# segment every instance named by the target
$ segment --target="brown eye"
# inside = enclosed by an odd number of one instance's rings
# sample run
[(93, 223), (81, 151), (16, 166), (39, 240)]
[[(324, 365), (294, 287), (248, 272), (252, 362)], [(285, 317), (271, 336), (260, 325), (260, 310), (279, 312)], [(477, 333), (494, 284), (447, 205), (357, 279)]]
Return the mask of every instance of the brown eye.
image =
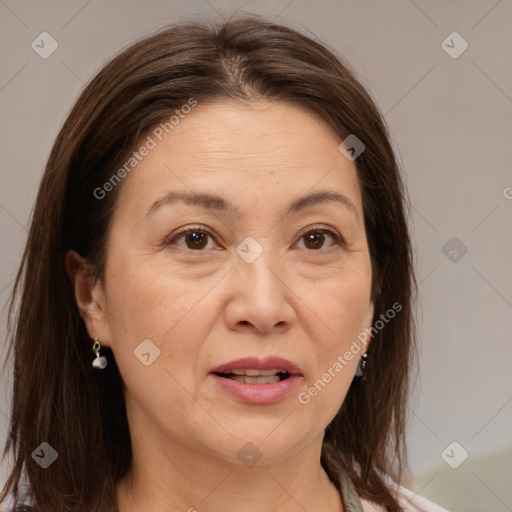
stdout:
[(208, 235), (204, 232), (196, 231), (192, 231), (184, 235), (185, 241), (188, 248), (193, 249), (203, 249), (207, 244)]
[(341, 241), (340, 237), (330, 230), (327, 229), (311, 230), (300, 238), (303, 239), (307, 249), (316, 250), (322, 249), (326, 240), (326, 236), (334, 240), (335, 243), (339, 245)]
[[(190, 229), (179, 232), (166, 244), (168, 245), (177, 245), (186, 249), (202, 252), (208, 245), (209, 238), (212, 238), (210, 234), (206, 231), (199, 229)], [(184, 240), (184, 243), (177, 243), (182, 240)]]

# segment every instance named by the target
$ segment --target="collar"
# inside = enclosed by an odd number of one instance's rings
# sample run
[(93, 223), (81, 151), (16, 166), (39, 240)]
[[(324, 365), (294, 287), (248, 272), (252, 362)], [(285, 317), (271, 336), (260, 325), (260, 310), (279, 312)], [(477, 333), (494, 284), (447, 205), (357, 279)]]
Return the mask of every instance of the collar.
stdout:
[(342, 465), (339, 479), (340, 483), (342, 500), (345, 508), (345, 512), (364, 512), (359, 496), (348, 473)]

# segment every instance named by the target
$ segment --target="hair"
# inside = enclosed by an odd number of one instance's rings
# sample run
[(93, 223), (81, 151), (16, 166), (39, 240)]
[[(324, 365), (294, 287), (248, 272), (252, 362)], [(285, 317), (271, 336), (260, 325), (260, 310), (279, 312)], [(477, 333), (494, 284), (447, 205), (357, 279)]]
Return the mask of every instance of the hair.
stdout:
[[(372, 338), (365, 376), (354, 380), (322, 443), (321, 464), (340, 492), (340, 471), (345, 468), (360, 496), (382, 505), (388, 511), (402, 510), (388, 483), (389, 477), (398, 482), (406, 463), (406, 412), (415, 343), (415, 319), (412, 311), (416, 288), (407, 215), (406, 191), (383, 118), (371, 98), (348, 65), (326, 45), (295, 30), (254, 15), (242, 15), (220, 22), (194, 20), (171, 25), (129, 46), (107, 63), (84, 89), (64, 123), (50, 154), (34, 206), (28, 238), (9, 303), (7, 360), (13, 359), (13, 395), (8, 436), (3, 457), (10, 453), (14, 461), (0, 501), (12, 495), (17, 504), (24, 477), (28, 478), (33, 511), (82, 512), (117, 510), (116, 484), (129, 470), (132, 458), (122, 379), (110, 349), (104, 349), (112, 364), (100, 373), (91, 368), (91, 342), (75, 301), (73, 289), (65, 269), (64, 255), (73, 248), (88, 261), (92, 276), (103, 281), (110, 222), (122, 182), (100, 201), (93, 191), (105, 184), (130, 156), (145, 133), (169, 118), (170, 114), (193, 98), (199, 103), (229, 101), (243, 103), (266, 100), (291, 104), (318, 114), (343, 141), (351, 133), (364, 142), (365, 149), (355, 161), (361, 191), (365, 226), (372, 267), (371, 297), (377, 319), (395, 303), (402, 305), (399, 314)], [(43, 471), (30, 456), (44, 440), (58, 452), (58, 461)]]

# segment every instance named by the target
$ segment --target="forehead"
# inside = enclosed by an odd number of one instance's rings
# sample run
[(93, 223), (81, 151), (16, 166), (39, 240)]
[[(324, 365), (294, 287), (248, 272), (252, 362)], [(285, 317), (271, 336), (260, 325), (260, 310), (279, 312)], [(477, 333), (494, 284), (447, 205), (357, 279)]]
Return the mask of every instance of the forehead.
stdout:
[(155, 142), (154, 147), (140, 162), (123, 185), (120, 198), (130, 196), (130, 203), (142, 210), (164, 193), (177, 189), (189, 192), (209, 192), (229, 198), (234, 203), (264, 196), (266, 205), (259, 202), (260, 207), (282, 202), (284, 196), (292, 197), (317, 188), (336, 190), (351, 198), (357, 209), (361, 210), (359, 186), (355, 164), (347, 159), (338, 149), (341, 140), (328, 124), (316, 114), (294, 105), (267, 101), (247, 104), (226, 102), (199, 104), (164, 133), (149, 130), (143, 139), (149, 136)]
[[(291, 104), (261, 101), (256, 103), (214, 103), (200, 104), (177, 124), (162, 142), (172, 148), (176, 155), (186, 156), (188, 160), (215, 158), (225, 158), (226, 162), (235, 165), (239, 161), (250, 159), (263, 170), (274, 172), (282, 169), (272, 169), (270, 165), (279, 159), (299, 166), (310, 165), (315, 161), (323, 160), (321, 153), (328, 157), (329, 150), (336, 150), (338, 138), (331, 128), (317, 114)], [(250, 171), (251, 167), (240, 169)], [(190, 151), (195, 144), (195, 152)]]

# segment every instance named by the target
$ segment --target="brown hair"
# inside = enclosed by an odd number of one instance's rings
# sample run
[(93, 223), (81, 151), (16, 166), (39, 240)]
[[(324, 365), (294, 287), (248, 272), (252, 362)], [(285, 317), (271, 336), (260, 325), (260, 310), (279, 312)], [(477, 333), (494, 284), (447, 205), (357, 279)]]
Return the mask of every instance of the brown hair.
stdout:
[[(115, 362), (99, 373), (91, 369), (91, 342), (75, 303), (73, 291), (64, 267), (64, 255), (72, 248), (87, 259), (96, 278), (102, 280), (109, 223), (121, 184), (99, 201), (94, 194), (128, 158), (141, 136), (193, 97), (200, 103), (211, 100), (250, 101), (265, 99), (296, 104), (318, 113), (343, 140), (351, 133), (364, 142), (365, 150), (355, 161), (361, 187), (365, 223), (372, 264), (372, 298), (377, 319), (396, 302), (403, 308), (372, 340), (365, 376), (354, 381), (324, 440), (320, 462), (338, 489), (340, 465), (345, 465), (360, 495), (383, 505), (389, 512), (401, 510), (385, 481), (386, 474), (399, 479), (405, 457), (405, 416), (414, 341), (412, 306), (416, 288), (402, 181), (383, 120), (371, 98), (346, 64), (322, 44), (290, 28), (247, 14), (221, 24), (194, 21), (173, 25), (128, 47), (104, 66), (79, 97), (55, 141), (39, 189), (25, 251), (12, 294), (9, 311), (9, 354), (14, 356), (13, 398), (9, 432), (4, 454), (11, 453), (15, 462), (0, 499), (18, 495), (20, 479), (27, 475), (35, 510), (84, 512), (116, 510), (116, 483), (129, 470), (132, 455), (121, 377)], [(45, 440), (58, 452), (58, 462), (42, 471), (30, 455)], [(108, 359), (114, 361), (112, 353), (106, 349)]]

